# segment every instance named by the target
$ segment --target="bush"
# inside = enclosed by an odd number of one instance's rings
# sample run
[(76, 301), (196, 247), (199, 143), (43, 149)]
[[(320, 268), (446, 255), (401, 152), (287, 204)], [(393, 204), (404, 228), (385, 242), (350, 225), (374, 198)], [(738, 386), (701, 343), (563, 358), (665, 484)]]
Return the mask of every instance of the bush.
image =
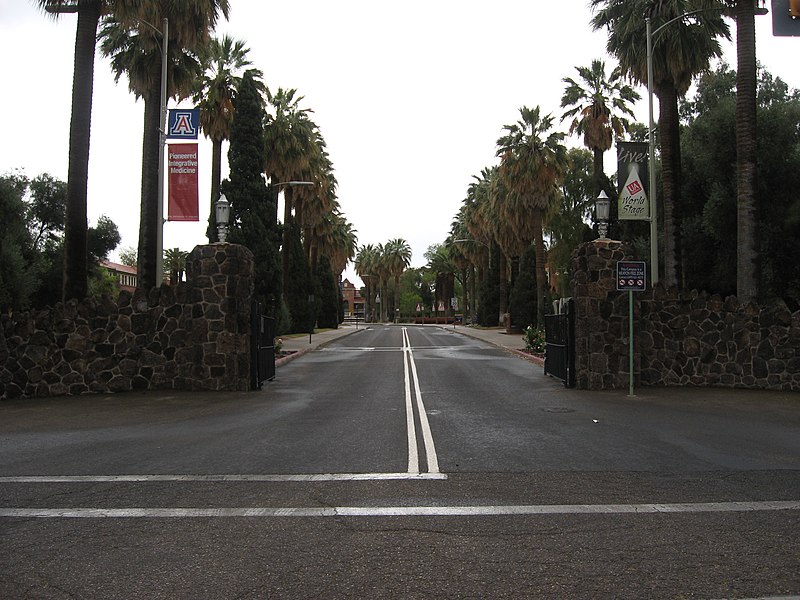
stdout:
[(525, 347), (526, 351), (537, 354), (544, 353), (546, 345), (545, 335), (544, 331), (541, 330), (532, 326), (528, 326), (524, 331), (523, 340), (525, 343)]

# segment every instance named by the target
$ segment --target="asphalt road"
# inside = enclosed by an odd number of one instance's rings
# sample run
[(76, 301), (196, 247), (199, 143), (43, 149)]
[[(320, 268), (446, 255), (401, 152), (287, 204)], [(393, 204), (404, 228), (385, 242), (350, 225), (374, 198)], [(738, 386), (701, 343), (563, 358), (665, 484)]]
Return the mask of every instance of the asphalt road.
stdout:
[(569, 391), (529, 363), (482, 342), (436, 328), (388, 326), (368, 328), (279, 368), (277, 379), (255, 393), (141, 393), (0, 404), (0, 598), (800, 598), (800, 400), (799, 395), (710, 390), (647, 390), (630, 399), (623, 394)]

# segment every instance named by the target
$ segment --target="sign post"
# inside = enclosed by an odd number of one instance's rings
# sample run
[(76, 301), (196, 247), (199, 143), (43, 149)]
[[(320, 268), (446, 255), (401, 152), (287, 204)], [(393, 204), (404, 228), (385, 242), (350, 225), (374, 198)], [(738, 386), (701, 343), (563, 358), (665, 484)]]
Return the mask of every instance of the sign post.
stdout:
[(634, 314), (633, 307), (633, 291), (646, 291), (646, 263), (642, 261), (617, 261), (617, 291), (628, 291), (629, 317), (629, 396), (634, 396), (634, 335), (633, 318)]

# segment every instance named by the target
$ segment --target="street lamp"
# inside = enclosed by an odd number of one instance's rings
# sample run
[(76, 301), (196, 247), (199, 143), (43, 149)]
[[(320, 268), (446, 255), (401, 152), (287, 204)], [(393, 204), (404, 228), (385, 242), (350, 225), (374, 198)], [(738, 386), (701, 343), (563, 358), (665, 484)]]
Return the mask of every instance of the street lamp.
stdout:
[(230, 216), (230, 204), (225, 195), (223, 193), (215, 204), (215, 215), (217, 226), (219, 243), (223, 243), (226, 241), (228, 225)]
[(608, 224), (610, 213), (610, 200), (605, 191), (601, 191), (596, 200), (595, 209), (595, 215), (600, 237), (603, 240), (607, 239), (608, 228)]

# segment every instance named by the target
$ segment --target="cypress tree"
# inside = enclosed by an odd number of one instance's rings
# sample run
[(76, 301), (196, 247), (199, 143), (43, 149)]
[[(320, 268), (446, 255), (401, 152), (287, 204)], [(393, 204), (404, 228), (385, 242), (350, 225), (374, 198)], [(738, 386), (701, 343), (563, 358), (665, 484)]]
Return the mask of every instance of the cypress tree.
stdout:
[(287, 272), (291, 275), (287, 279), (286, 299), (291, 318), (291, 331), (297, 333), (312, 332), (315, 325), (316, 315), (317, 295), (314, 288), (314, 283), (306, 254), (302, 245), (299, 228), (292, 216), (285, 225), (288, 230), (287, 240), (288, 245), (283, 250), (286, 254)]
[(537, 296), (535, 266), (535, 247), (532, 243), (522, 255), (519, 265), (519, 270), (510, 297), (510, 310), (512, 326), (516, 329), (523, 330), (529, 325), (537, 325)]
[(339, 318), (339, 299), (341, 295), (338, 292), (338, 287), (334, 278), (329, 258), (323, 255), (319, 259), (317, 264), (316, 277), (319, 301), (318, 317), (317, 321), (320, 328), (330, 328), (334, 329), (338, 328)]
[(231, 204), (230, 231), (228, 241), (246, 246), (253, 252), (255, 260), (255, 299), (260, 302), (266, 314), (275, 315), (278, 301), (281, 295), (281, 267), (279, 257), (279, 235), (277, 223), (274, 218), (276, 211), (274, 195), (270, 194), (263, 174), (264, 162), (264, 136), (263, 125), (265, 112), (262, 98), (255, 83), (252, 71), (247, 71), (242, 78), (234, 103), (235, 111), (230, 134), (230, 146), (228, 155), (230, 175), (222, 184), (221, 189)]

